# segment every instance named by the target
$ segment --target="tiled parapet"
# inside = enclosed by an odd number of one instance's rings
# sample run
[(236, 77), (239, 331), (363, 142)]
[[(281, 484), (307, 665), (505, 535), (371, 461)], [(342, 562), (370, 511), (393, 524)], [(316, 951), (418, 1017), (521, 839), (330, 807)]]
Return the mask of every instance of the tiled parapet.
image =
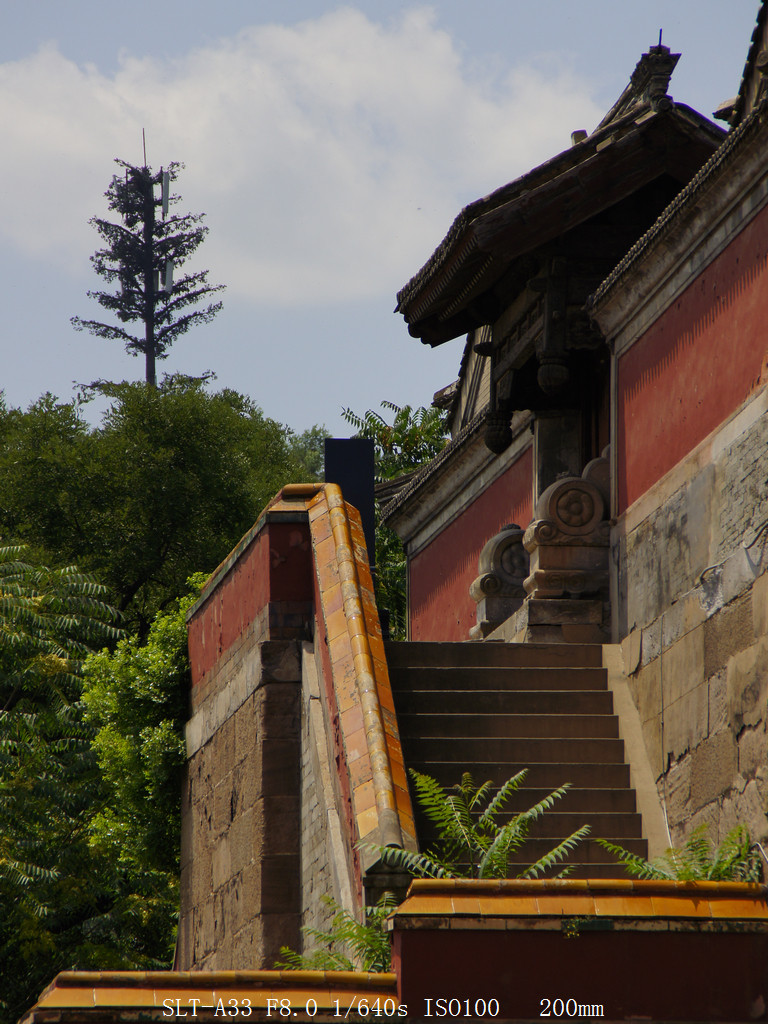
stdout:
[[(469, 1005), (476, 1015), (526, 1022), (542, 1017), (593, 1016), (613, 1021), (634, 1019), (672, 1022), (765, 1020), (768, 1013), (768, 888), (755, 884), (629, 880), (439, 880), (414, 880), (404, 902), (389, 919), (399, 1000), (409, 1006), (427, 1007), (430, 1014), (441, 1015), (436, 998), (456, 1000), (453, 1007)], [(485, 1000), (483, 1013), (477, 1011), (477, 1000)]]
[(298, 679), (298, 640), (313, 640), (322, 674), (320, 689), (336, 772), (339, 809), (359, 886), (376, 856), (354, 850), (358, 840), (416, 849), (415, 829), (372, 580), (359, 514), (345, 501), (337, 485), (287, 485), (267, 507), (257, 523), (213, 575), (188, 617), (192, 671), (192, 716), (186, 731), (190, 759), (226, 725), (265, 684), (288, 684)]
[[(337, 485), (290, 485), (282, 490), (280, 499), (306, 501), (311, 535), (317, 594), (316, 620), (318, 629), (315, 640), (322, 645), (332, 714), (338, 723), (338, 737), (347, 773), (354, 839), (416, 849), (413, 816), (373, 586), (359, 512), (345, 502)], [(363, 870), (377, 859), (372, 855), (363, 853)]]
[(398, 1016), (396, 981), (394, 974), (383, 973), (315, 971), (97, 972), (72, 971), (60, 973), (22, 1020), (24, 1024), (77, 1024), (117, 1022), (159, 1021), (187, 1017), (200, 1022), (213, 1022), (229, 1016), (256, 1021), (287, 1019), (295, 1021), (340, 1019), (359, 1020), (369, 1015), (368, 1006), (380, 1005), (382, 1016)]

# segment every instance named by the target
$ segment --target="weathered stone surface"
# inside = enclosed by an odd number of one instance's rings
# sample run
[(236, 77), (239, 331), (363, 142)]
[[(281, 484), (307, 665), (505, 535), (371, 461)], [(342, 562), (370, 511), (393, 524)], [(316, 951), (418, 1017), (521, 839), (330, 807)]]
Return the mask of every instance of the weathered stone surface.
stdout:
[(766, 714), (766, 703), (768, 696), (768, 637), (761, 637), (755, 644), (732, 657), (727, 666), (727, 686), (730, 724), (735, 733), (739, 732), (744, 725), (754, 725), (761, 721)]
[(661, 711), (660, 665), (657, 659), (639, 670), (635, 675), (629, 677), (630, 690), (642, 722), (659, 718)]
[(724, 731), (709, 738), (697, 746), (693, 752), (691, 772), (691, 805), (695, 812), (714, 801), (730, 788), (737, 773), (737, 747), (733, 736), (730, 731)]
[(727, 674), (725, 670), (719, 672), (708, 680), (709, 694), (709, 724), (708, 731), (711, 736), (727, 727), (729, 720), (727, 680)]
[(706, 683), (701, 683), (678, 698), (672, 703), (664, 706), (664, 753), (667, 760), (676, 759), (699, 745), (707, 737), (708, 713), (708, 687)]
[(659, 657), (662, 646), (661, 642), (662, 638), (661, 619), (657, 618), (646, 627), (642, 629), (641, 640), (641, 665), (644, 666)]
[(719, 836), (720, 808), (719, 802), (712, 802), (689, 816), (685, 821), (674, 824), (670, 821), (670, 829), (674, 846), (678, 847), (682, 846), (687, 838), (693, 830), (703, 825), (707, 826), (710, 834), (713, 838)]
[(625, 619), (630, 626), (645, 627), (658, 618), (662, 611), (690, 587), (690, 581), (693, 577), (687, 523), (687, 488), (682, 488), (641, 523), (626, 539), (626, 565), (619, 565), (619, 574), (626, 579), (627, 590)]
[(768, 836), (768, 819), (765, 812), (766, 808), (755, 780), (750, 780), (742, 791), (733, 790), (723, 801), (719, 823), (720, 839), (739, 824), (747, 828), (753, 840), (762, 841)]
[(691, 779), (691, 755), (689, 754), (670, 766), (662, 790), (666, 804), (666, 808), (669, 822), (676, 825), (684, 823), (688, 818), (690, 813)]
[(763, 572), (754, 582), (752, 589), (752, 607), (754, 636), (758, 638), (768, 634), (768, 572)]
[(272, 855), (297, 854), (297, 827), (300, 811), (300, 799), (298, 794), (263, 797), (254, 806), (256, 825), (254, 831), (257, 850), (268, 848)]
[(225, 886), (232, 876), (232, 863), (230, 853), (230, 848), (228, 835), (224, 834), (219, 839), (213, 851), (212, 862), (212, 878), (213, 888), (218, 900), (219, 896), (218, 891)]
[(662, 774), (665, 768), (665, 764), (662, 752), (661, 737), (661, 719), (659, 715), (642, 722), (643, 737), (648, 755), (650, 765), (654, 776), (658, 779)]
[(707, 620), (704, 626), (704, 668), (707, 678), (726, 666), (730, 658), (749, 647), (754, 642), (754, 634), (752, 616), (751, 591), (743, 595), (718, 611)]
[(260, 646), (261, 656), (261, 671), (260, 684), (264, 685), (274, 682), (294, 682), (301, 678), (300, 655), (300, 645), (292, 641), (277, 641), (271, 640), (263, 642)]
[(738, 769), (741, 776), (752, 779), (758, 771), (768, 763), (768, 741), (765, 730), (765, 722), (761, 721), (756, 727), (746, 727), (738, 737)]
[(701, 685), (706, 677), (704, 671), (704, 631), (702, 626), (686, 634), (677, 642), (663, 652), (660, 670), (661, 674), (664, 706), (668, 707), (688, 692)]

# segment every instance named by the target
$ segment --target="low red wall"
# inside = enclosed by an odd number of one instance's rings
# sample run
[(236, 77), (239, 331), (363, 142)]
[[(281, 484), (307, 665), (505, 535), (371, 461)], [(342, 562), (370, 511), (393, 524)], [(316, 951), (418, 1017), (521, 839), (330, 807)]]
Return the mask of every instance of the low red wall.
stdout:
[(651, 327), (618, 362), (618, 489), (619, 513), (624, 511), (743, 403), (766, 380), (764, 365), (768, 343), (765, 327), (768, 316), (768, 263), (765, 240), (768, 229), (768, 209), (764, 209)]
[(526, 527), (532, 518), (533, 465), (532, 447), (528, 447), (513, 464), (427, 546), (409, 562), (409, 610), (411, 639), (429, 641), (458, 641), (468, 639), (469, 629), (476, 624), (476, 606), (469, 596), (469, 587), (478, 574), (478, 557), (485, 543), (505, 525), (513, 522)]
[(596, 1016), (611, 1021), (629, 1020), (691, 1022), (721, 1022), (764, 1018), (768, 937), (763, 931), (753, 934), (738, 929), (698, 933), (680, 930), (614, 930), (614, 920), (597, 918), (592, 929), (571, 937), (564, 931), (453, 929), (415, 928), (394, 932), (393, 967), (398, 976), (398, 999), (408, 1007), (408, 1019), (481, 1017), (520, 1022)]
[(217, 662), (258, 619), (263, 616), (269, 604), (313, 601), (313, 586), (312, 555), (308, 523), (267, 522), (188, 623), (188, 638), (193, 687), (204, 681)]

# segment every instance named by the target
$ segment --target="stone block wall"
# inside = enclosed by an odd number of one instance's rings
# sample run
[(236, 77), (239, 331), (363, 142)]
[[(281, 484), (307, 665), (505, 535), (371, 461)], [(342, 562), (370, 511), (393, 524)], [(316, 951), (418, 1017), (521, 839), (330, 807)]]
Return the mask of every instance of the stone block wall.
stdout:
[[(300, 868), (299, 849), (300, 793), (300, 665), (298, 644), (293, 641), (255, 641), (222, 674), (221, 685), (202, 702), (193, 716), (188, 733), (188, 762), (183, 794), (182, 817), (181, 914), (178, 962), (180, 969), (271, 969), (283, 943), (298, 948), (300, 921)], [(221, 722), (215, 710), (225, 702), (232, 710)], [(248, 666), (250, 678), (243, 695), (238, 684)]]
[(300, 940), (301, 888), (300, 858), (301, 640), (309, 634), (312, 611), (312, 564), (307, 517), (267, 512), (214, 575), (188, 618), (192, 672), (191, 713), (186, 727), (187, 763), (182, 799), (180, 923), (176, 962), (178, 969), (272, 969), (282, 944), (298, 948)]
[(335, 485), (287, 485), (212, 578), (188, 616), (191, 675), (191, 715), (186, 725), (187, 767), (182, 809), (181, 911), (176, 966), (183, 970), (272, 969), (283, 945), (302, 951), (302, 924), (322, 930), (334, 913), (321, 899), (326, 894), (351, 913), (361, 914), (368, 872), (375, 876), (378, 857), (356, 852), (357, 839), (415, 846), (415, 829), (361, 522)]
[[(300, 817), (301, 883), (301, 925), (323, 931), (329, 928), (335, 912), (326, 901), (326, 897), (350, 912), (356, 913), (354, 871), (348, 860), (348, 844), (343, 841), (342, 825), (337, 806), (339, 798), (332, 771), (334, 760), (328, 744), (330, 731), (327, 727), (321, 701), (317, 667), (318, 663), (312, 645), (304, 644), (301, 703), (301, 812)], [(301, 952), (309, 952), (316, 944), (302, 933)]]
[(756, 840), (768, 837), (768, 573), (768, 421), (763, 391), (643, 497), (614, 527), (615, 591), (618, 597), (618, 628), (631, 690), (642, 721), (646, 746), (676, 844), (700, 822), (708, 822), (721, 837), (738, 823), (745, 823)]

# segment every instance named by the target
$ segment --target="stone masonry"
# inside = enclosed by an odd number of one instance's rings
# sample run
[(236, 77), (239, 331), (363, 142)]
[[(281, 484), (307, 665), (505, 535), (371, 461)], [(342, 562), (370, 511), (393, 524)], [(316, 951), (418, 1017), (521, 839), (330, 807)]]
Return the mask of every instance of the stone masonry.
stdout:
[(614, 549), (618, 556), (619, 603), (622, 647), (632, 693), (641, 718), (646, 745), (676, 844), (697, 825), (706, 821), (720, 838), (738, 823), (746, 824), (755, 840), (768, 837), (768, 572), (768, 421), (765, 416), (766, 394), (762, 392), (643, 499), (638, 512), (615, 530)]
[[(181, 968), (224, 969), (271, 968), (282, 944), (298, 947), (300, 902), (299, 857), (300, 662), (296, 641), (255, 641), (244, 660), (230, 659), (219, 675), (220, 686), (199, 708), (191, 722), (204, 722), (198, 736), (200, 746), (190, 751), (183, 793), (182, 820), (181, 924), (178, 961)], [(247, 675), (244, 698), (219, 725), (214, 714), (216, 698), (236, 690), (241, 676)]]

